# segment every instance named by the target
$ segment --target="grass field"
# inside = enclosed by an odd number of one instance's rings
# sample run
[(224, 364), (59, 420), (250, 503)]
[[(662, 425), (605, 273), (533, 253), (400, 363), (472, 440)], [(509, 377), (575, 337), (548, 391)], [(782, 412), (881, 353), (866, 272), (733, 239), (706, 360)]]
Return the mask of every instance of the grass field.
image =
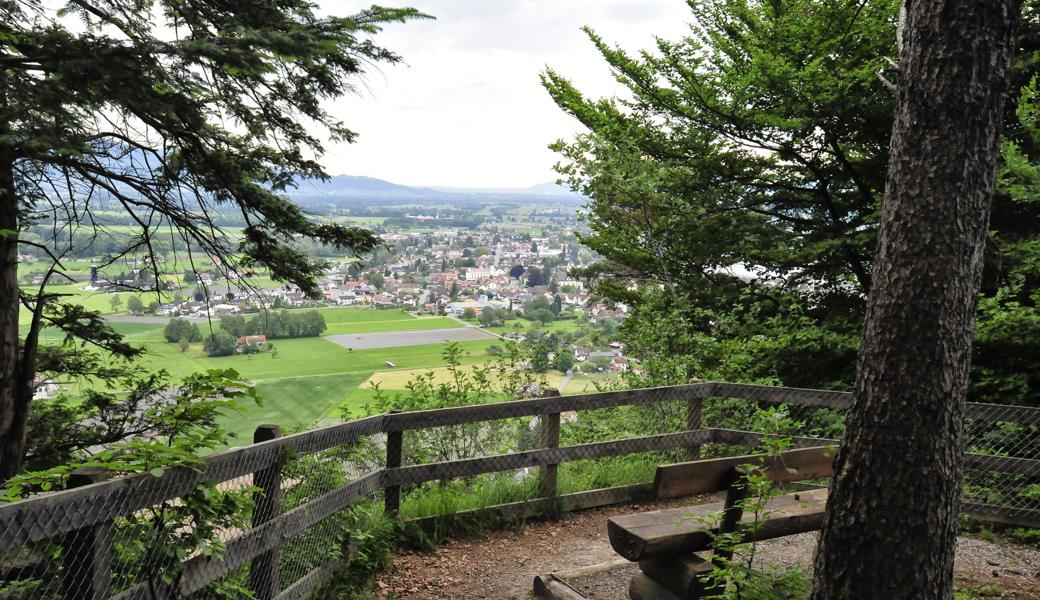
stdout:
[[(387, 369), (384, 361), (389, 360), (406, 370), (443, 366), (443, 344), (351, 351), (320, 338), (275, 340), (279, 353), (274, 359), (270, 354), (244, 355), (213, 358), (201, 355), (201, 348), (197, 345), (185, 353), (170, 343), (144, 343), (149, 353), (143, 360), (149, 367), (166, 369), (176, 380), (194, 372), (210, 369), (234, 369), (244, 378), (254, 382), (263, 401), (263, 406), (249, 406), (244, 414), (232, 414), (221, 421), (224, 426), (240, 435), (235, 445), (249, 442), (256, 426), (263, 423), (273, 423), (282, 426), (283, 430), (304, 429), (324, 420), (337, 420), (341, 406), (349, 406), (354, 416), (361, 415), (361, 407), (370, 397), (369, 393), (355, 394), (375, 371)], [(464, 363), (484, 362), (488, 359), (486, 349), (490, 341), (460, 343), (466, 353), (463, 358)]]
[[(113, 322), (112, 327), (129, 341), (144, 348), (146, 352), (139, 363), (146, 368), (167, 370), (173, 383), (195, 372), (213, 369), (235, 369), (243, 378), (254, 382), (263, 401), (262, 406), (247, 406), (242, 414), (230, 414), (221, 423), (237, 435), (234, 445), (248, 443), (256, 426), (265, 423), (279, 424), (285, 432), (307, 428), (319, 422), (338, 419), (341, 407), (350, 407), (354, 415), (359, 415), (363, 404), (371, 398), (371, 392), (358, 389), (376, 373), (386, 373), (385, 377), (401, 387), (419, 370), (444, 367), (442, 344), (351, 350), (321, 338), (272, 340), (278, 352), (224, 357), (206, 357), (201, 344), (194, 344), (185, 352), (163, 339), (164, 323), (131, 323)], [(403, 311), (347, 307), (320, 308), (329, 326), (328, 334), (449, 328), (461, 326), (456, 320), (440, 317), (417, 318)], [(489, 358), (486, 350), (496, 339), (459, 343), (465, 353), (462, 360), (465, 364), (486, 362)], [(107, 308), (108, 295), (96, 294), (91, 300), (98, 309)], [(60, 341), (62, 334), (56, 330), (46, 329), (43, 336), (51, 343)], [(101, 382), (69, 383), (72, 394), (85, 385), (99, 386)], [(388, 369), (386, 360), (396, 364), (398, 369)], [(204, 334), (209, 333), (206, 324), (200, 324)]]
[(237, 436), (234, 446), (251, 442), (253, 432), (259, 424), (279, 424), (284, 433), (305, 429), (327, 418), (338, 418), (338, 409), (344, 398), (356, 388), (365, 378), (365, 373), (344, 373), (330, 375), (274, 380), (258, 383), (256, 388), (264, 403), (260, 406), (251, 406), (242, 414), (230, 415), (224, 419), (222, 425)]
[(417, 319), (401, 309), (384, 309), (349, 307), (327, 307), (318, 309), (328, 324), (374, 322), (405, 321)]
[[(368, 349), (351, 351), (321, 338), (272, 340), (278, 351), (276, 358), (269, 353), (220, 357), (210, 357), (203, 355), (200, 345), (195, 345), (187, 352), (181, 352), (175, 345), (166, 343), (145, 343), (147, 353), (143, 360), (145, 364), (157, 369), (166, 369), (173, 377), (182, 377), (194, 372), (211, 369), (235, 369), (244, 378), (255, 381), (340, 373), (370, 372), (386, 369), (385, 361), (391, 361), (403, 369), (442, 365), (443, 344)], [(486, 349), (494, 340), (459, 343), (468, 353), (464, 358), (464, 362), (478, 362), (487, 359)]]
[[(84, 282), (74, 284), (48, 285), (46, 289), (48, 293), (63, 294), (61, 301), (71, 304), (78, 304), (89, 310), (97, 311), (103, 314), (111, 314), (117, 312), (126, 312), (126, 301), (133, 296), (138, 296), (145, 305), (157, 300), (157, 294), (123, 292), (116, 294), (103, 293), (84, 290), (89, 284)], [(114, 311), (111, 304), (113, 296), (118, 296), (121, 301), (120, 308)], [(20, 321), (27, 322), (30, 314), (23, 306), (21, 310)], [(31, 286), (24, 289), (31, 293), (35, 293), (35, 288)]]
[[(369, 387), (377, 382), (385, 390), (401, 390), (406, 389), (406, 384), (411, 381), (418, 375), (430, 372), (434, 374), (434, 384), (446, 383), (451, 381), (451, 375), (448, 367), (438, 367), (436, 368), (408, 369), (399, 369), (375, 372), (363, 383), (362, 387)], [(549, 371), (545, 376), (550, 387), (558, 387), (564, 375), (557, 371)], [(469, 372), (469, 369), (464, 369), (464, 372)]]
[[(535, 322), (522, 318), (508, 319), (503, 326), (499, 326), (487, 328), (488, 330), (498, 334), (504, 334), (516, 332), (526, 332)], [(557, 320), (545, 325), (540, 326), (545, 331), (561, 333), (575, 331), (579, 328), (580, 322), (574, 319), (569, 319), (565, 320)]]

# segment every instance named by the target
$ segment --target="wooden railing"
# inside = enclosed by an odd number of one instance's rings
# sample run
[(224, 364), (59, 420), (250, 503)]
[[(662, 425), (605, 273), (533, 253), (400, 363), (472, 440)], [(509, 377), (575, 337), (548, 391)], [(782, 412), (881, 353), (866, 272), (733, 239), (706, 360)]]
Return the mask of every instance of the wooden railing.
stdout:
[[(401, 508), (401, 487), (420, 483), (525, 468), (539, 468), (540, 498), (489, 508), (509, 515), (532, 516), (549, 510), (571, 510), (630, 501), (647, 495), (649, 486), (635, 485), (559, 495), (556, 466), (566, 462), (680, 448), (695, 456), (703, 444), (757, 445), (759, 433), (701, 427), (702, 402), (707, 398), (724, 397), (763, 402), (845, 409), (852, 397), (841, 392), (707, 382), (677, 386), (543, 398), (454, 408), (383, 414), (286, 436), (270, 429), (258, 434), (257, 443), (206, 457), (200, 469), (176, 468), (157, 478), (147, 473), (105, 480), (103, 473), (78, 474), (69, 482), (77, 487), (0, 506), (0, 552), (47, 540), (65, 539), (65, 561), (76, 561), (77, 575), (62, 584), (64, 598), (97, 599), (109, 597), (109, 578), (112, 535), (112, 520), (187, 494), (203, 481), (222, 482), (248, 476), (266, 493), (255, 502), (253, 526), (228, 541), (221, 557), (199, 556), (188, 559), (178, 581), (177, 595), (190, 594), (250, 563), (250, 585), (261, 600), (303, 598), (329, 575), (334, 565), (318, 567), (283, 590), (279, 585), (277, 551), (282, 542), (382, 489), (387, 513), (396, 514)], [(405, 433), (412, 430), (539, 415), (543, 424), (539, 449), (492, 456), (413, 465), (402, 464)], [(385, 433), (385, 466), (278, 515), (280, 467), (288, 457), (357, 444), (361, 439)], [(681, 432), (559, 447), (560, 413), (653, 403), (664, 401), (685, 401), (687, 430)], [(966, 417), (977, 420), (1009, 421), (1027, 425), (1040, 425), (1040, 409), (969, 403)], [(1022, 458), (968, 455), (968, 466), (984, 464), (987, 469), (1040, 478), (1040, 461)], [(1009, 520), (1040, 527), (1040, 510), (1017, 510), (1013, 518), (993, 507), (966, 505), (965, 510), (982, 518)], [(149, 590), (168, 585), (160, 580), (119, 592), (118, 598), (151, 598)], [(795, 445), (804, 446), (830, 441), (797, 437)], [(75, 540), (95, 540), (86, 547)]]

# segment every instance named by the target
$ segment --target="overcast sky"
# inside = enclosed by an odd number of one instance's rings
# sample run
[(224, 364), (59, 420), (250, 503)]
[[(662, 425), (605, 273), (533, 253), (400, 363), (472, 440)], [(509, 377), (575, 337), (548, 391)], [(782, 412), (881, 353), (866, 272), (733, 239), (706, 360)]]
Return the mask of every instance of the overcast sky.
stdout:
[[(545, 147), (559, 137), (569, 137), (580, 129), (577, 123), (560, 111), (539, 84), (538, 74), (548, 65), (574, 81), (585, 92), (594, 96), (613, 95), (620, 88), (580, 27), (589, 24), (606, 39), (633, 50), (652, 47), (655, 34), (673, 40), (686, 32), (690, 14), (684, 0), (416, 0), (404, 2), (438, 18), (390, 26), (377, 36), (377, 41), (401, 54), (407, 63), (370, 73), (361, 95), (336, 101), (334, 113), (361, 135), (354, 145), (331, 145), (324, 161), (329, 174), (366, 175), (408, 185), (484, 187), (524, 187), (554, 180), (556, 156)], [(365, 1), (321, 0), (326, 9), (340, 12), (368, 5)]]

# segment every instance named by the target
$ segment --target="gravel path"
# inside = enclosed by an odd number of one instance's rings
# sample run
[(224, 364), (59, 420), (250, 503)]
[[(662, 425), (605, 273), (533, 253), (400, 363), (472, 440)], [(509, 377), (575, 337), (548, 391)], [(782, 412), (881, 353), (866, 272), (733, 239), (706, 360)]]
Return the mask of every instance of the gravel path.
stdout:
[[(397, 556), (392, 567), (377, 579), (376, 598), (400, 600), (442, 600), (464, 598), (499, 600), (530, 599), (533, 577), (539, 574), (613, 562), (618, 558), (609, 545), (606, 534), (606, 518), (615, 515), (673, 507), (691, 503), (687, 500), (596, 509), (570, 514), (558, 522), (531, 522), (521, 530), (495, 532), (480, 540), (451, 540), (431, 554), (404, 553)], [(1000, 598), (1019, 600), (1040, 600), (1040, 550), (1023, 546), (991, 542), (963, 536), (958, 543), (956, 576), (959, 587), (979, 587), (995, 585), (1006, 592)], [(595, 600), (627, 600), (628, 582), (637, 567), (633, 564), (615, 564), (607, 570), (593, 575), (566, 579), (570, 584)], [(762, 564), (810, 568), (817, 534), (801, 534), (759, 544), (759, 557)]]
[(456, 341), (472, 341), (490, 339), (495, 339), (495, 336), (475, 327), (391, 332), (371, 333), (342, 334), (323, 336), (328, 340), (344, 347), (357, 350), (363, 349), (433, 344)]

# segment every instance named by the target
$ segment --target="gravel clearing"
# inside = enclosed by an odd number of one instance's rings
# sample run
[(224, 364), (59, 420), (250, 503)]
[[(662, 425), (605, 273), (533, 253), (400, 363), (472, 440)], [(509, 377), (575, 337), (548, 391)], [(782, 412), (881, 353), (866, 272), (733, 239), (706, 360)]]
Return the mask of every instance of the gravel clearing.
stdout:
[(325, 339), (349, 349), (356, 350), (378, 348), (434, 344), (449, 342), (474, 341), (495, 339), (496, 336), (476, 327), (463, 327), (459, 328), (424, 330), (413, 330), (394, 332), (340, 334), (324, 336)]
[[(448, 540), (434, 554), (404, 553), (395, 557), (392, 567), (378, 577), (375, 597), (390, 600), (441, 600), (466, 598), (500, 600), (532, 599), (532, 579), (537, 574), (566, 571), (614, 561), (618, 558), (610, 546), (606, 534), (606, 520), (610, 516), (693, 504), (689, 499), (676, 501), (602, 508), (572, 513), (555, 522), (529, 522), (522, 529), (494, 532), (482, 539)], [(993, 542), (971, 537), (960, 537), (955, 573), (959, 587), (997, 586), (1005, 592), (999, 597), (1016, 600), (1040, 600), (1040, 550), (1024, 546)], [(810, 568), (816, 543), (816, 533), (791, 536), (760, 543), (757, 564)], [(592, 575), (564, 579), (573, 587), (595, 600), (627, 600), (628, 583), (637, 566), (625, 563)], [(705, 497), (700, 501), (711, 501), (715, 498)]]

